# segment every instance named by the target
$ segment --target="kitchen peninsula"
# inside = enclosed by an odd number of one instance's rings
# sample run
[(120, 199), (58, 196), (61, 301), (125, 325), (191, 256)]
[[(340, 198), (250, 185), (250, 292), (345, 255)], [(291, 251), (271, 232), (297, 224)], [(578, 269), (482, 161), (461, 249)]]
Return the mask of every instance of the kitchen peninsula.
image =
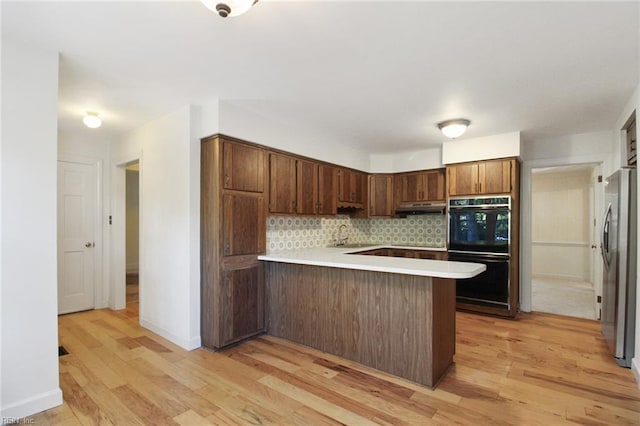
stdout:
[[(484, 271), (486, 266), (479, 264), (365, 255), (352, 248), (318, 248), (286, 251), (259, 256), (260, 261), (266, 261), (266, 329), (269, 334), (319, 349), (410, 380), (434, 388), (452, 363), (455, 350), (455, 279), (472, 277)], [(384, 248), (372, 246), (364, 253)]]

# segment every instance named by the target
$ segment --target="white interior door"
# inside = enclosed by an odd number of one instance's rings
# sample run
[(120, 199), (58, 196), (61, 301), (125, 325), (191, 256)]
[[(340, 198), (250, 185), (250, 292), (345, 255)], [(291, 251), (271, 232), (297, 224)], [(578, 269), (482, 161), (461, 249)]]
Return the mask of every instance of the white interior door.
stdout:
[(74, 312), (94, 308), (95, 269), (95, 232), (97, 179), (95, 165), (58, 161), (58, 310), (59, 314)]

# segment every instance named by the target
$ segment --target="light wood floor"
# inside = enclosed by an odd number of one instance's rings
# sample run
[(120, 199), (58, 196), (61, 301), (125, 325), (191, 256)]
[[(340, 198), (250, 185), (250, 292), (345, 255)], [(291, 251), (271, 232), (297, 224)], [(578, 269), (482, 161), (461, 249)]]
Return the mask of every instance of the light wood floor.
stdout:
[(34, 424), (167, 424), (197, 425), (204, 424), (391, 424), (554, 425), (567, 423), (619, 425), (640, 423), (640, 392), (630, 370), (618, 367), (606, 353), (598, 322), (543, 314), (522, 314), (517, 322), (462, 313), (458, 314), (457, 353), (454, 367), (435, 391), (305, 347), (267, 336), (255, 339), (219, 353), (202, 350), (187, 352), (137, 325), (137, 306), (134, 302), (124, 311), (99, 310), (61, 316), (59, 320), (60, 341), (71, 353), (60, 358), (60, 381), (64, 394), (64, 405), (33, 417)]

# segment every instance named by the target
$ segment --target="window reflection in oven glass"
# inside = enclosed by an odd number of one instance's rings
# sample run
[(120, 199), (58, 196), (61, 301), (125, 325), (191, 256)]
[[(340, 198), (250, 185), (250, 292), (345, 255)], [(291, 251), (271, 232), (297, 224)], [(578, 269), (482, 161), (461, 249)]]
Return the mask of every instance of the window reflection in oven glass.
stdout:
[(451, 240), (462, 243), (498, 245), (508, 244), (509, 238), (509, 217), (508, 212), (502, 211), (477, 212), (452, 212), (452, 225), (451, 230), (453, 233)]

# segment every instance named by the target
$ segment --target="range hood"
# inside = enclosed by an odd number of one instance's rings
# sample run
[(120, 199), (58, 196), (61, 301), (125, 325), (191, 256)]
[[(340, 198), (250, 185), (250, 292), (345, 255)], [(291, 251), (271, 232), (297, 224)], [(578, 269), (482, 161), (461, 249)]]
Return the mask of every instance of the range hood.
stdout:
[(412, 215), (416, 215), (435, 214), (444, 215), (446, 210), (446, 204), (441, 203), (421, 202), (417, 202), (413, 203), (401, 203), (395, 211), (395, 215), (400, 217), (404, 217)]

